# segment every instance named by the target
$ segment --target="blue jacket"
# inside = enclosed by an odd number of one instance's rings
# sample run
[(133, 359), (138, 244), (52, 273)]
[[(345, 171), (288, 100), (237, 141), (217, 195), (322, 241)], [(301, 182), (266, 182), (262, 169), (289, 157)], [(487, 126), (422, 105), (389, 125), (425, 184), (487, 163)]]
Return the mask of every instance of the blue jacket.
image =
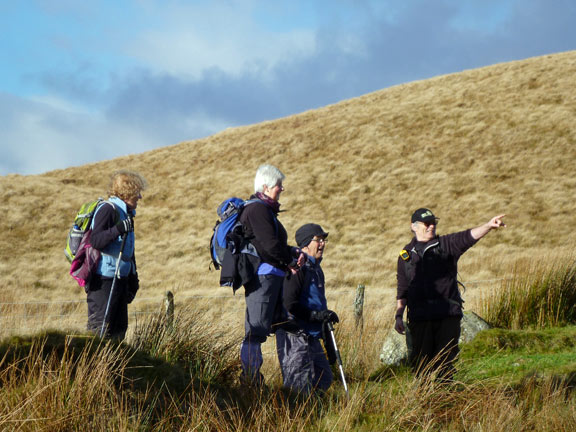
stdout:
[[(130, 216), (125, 201), (113, 196), (98, 206), (91, 224), (92, 231), (91, 240), (92, 246), (101, 251), (101, 259), (95, 272), (105, 278), (113, 278), (115, 273), (117, 262), (121, 247), (122, 242), (122, 238), (116, 225), (118, 221), (127, 219)], [(134, 232), (132, 231), (127, 235), (119, 268), (119, 275), (122, 279), (135, 272), (135, 266), (133, 261), (135, 240)], [(130, 211), (131, 216), (135, 216), (135, 211)]]
[(327, 303), (325, 295), (325, 283), (324, 274), (319, 261), (308, 255), (308, 260), (304, 266), (297, 274), (288, 276), (284, 281), (283, 294), (283, 302), (289, 314), (289, 318), (293, 319), (301, 330), (307, 334), (316, 338), (320, 338), (322, 334), (322, 324), (309, 321), (310, 313), (313, 311), (327, 310)]

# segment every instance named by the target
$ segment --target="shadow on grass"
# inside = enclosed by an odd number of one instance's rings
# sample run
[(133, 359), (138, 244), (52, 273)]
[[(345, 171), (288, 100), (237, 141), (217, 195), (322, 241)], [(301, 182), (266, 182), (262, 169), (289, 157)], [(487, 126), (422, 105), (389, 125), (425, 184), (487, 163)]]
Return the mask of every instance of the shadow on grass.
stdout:
[(113, 390), (132, 406), (131, 412), (145, 413), (147, 424), (157, 424), (169, 421), (172, 426), (185, 425), (191, 413), (200, 410), (209, 411), (202, 420), (227, 424), (222, 430), (241, 425), (249, 430), (263, 421), (260, 414), (265, 406), (267, 420), (271, 425), (281, 421), (285, 416), (278, 414), (287, 412), (295, 416), (311, 419), (321, 414), (330, 400), (315, 396), (307, 397), (276, 388), (257, 388), (242, 386), (228, 376), (218, 382), (201, 380), (194, 376), (194, 368), (184, 362), (174, 360), (168, 361), (122, 342), (101, 339), (90, 335), (69, 335), (60, 331), (50, 330), (30, 336), (15, 336), (0, 341), (0, 386), (4, 387), (11, 379), (13, 389), (15, 380), (26, 382), (39, 371), (54, 375), (56, 381), (65, 375), (71, 381), (87, 381), (79, 374), (86, 374), (86, 368), (99, 369), (109, 377), (102, 380), (93, 377), (92, 387), (97, 391), (106, 391), (107, 382), (112, 383)]

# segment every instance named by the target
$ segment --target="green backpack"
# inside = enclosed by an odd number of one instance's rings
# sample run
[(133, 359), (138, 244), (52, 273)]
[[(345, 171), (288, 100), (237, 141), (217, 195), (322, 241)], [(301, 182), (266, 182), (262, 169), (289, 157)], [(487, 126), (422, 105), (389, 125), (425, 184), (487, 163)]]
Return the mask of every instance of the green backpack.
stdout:
[(67, 259), (71, 264), (78, 250), (78, 248), (85, 234), (90, 228), (94, 214), (99, 204), (104, 201), (103, 197), (98, 199), (84, 203), (79, 210), (74, 220), (74, 224), (69, 231), (64, 252)]

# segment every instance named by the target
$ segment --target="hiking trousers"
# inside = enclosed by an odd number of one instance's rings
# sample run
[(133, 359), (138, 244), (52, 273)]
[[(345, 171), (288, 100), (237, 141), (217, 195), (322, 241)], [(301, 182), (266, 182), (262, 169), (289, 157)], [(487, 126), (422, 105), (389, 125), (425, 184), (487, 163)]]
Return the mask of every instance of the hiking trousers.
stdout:
[(333, 375), (331, 369), (320, 340), (304, 333), (293, 333), (280, 329), (276, 331), (276, 343), (278, 356), (282, 373), (284, 387), (289, 388), (294, 391), (306, 395), (315, 390), (326, 391), (332, 383), (333, 379)]
[(284, 277), (273, 275), (258, 275), (249, 283), (245, 285), (245, 299), (246, 303), (245, 322), (245, 336), (241, 346), (240, 354), (242, 367), (242, 380), (259, 383), (263, 380), (260, 371), (263, 361), (261, 349), (261, 345), (272, 331), (272, 325), (276, 316), (279, 320), (282, 313), (281, 295)]
[[(87, 329), (99, 335), (101, 331), (112, 284), (113, 279), (109, 278), (103, 278), (98, 275), (94, 275), (89, 282), (87, 295), (88, 317)], [(128, 327), (128, 305), (126, 292), (128, 287), (128, 279), (124, 278), (118, 278), (115, 283), (114, 290), (110, 303), (104, 336), (123, 340)]]
[(412, 350), (410, 360), (412, 366), (417, 374), (427, 374), (438, 370), (438, 377), (441, 379), (451, 380), (455, 371), (454, 363), (459, 353), (458, 341), (459, 341), (461, 329), (461, 317), (448, 317), (443, 319), (424, 321), (411, 321), (408, 325), (412, 340)]

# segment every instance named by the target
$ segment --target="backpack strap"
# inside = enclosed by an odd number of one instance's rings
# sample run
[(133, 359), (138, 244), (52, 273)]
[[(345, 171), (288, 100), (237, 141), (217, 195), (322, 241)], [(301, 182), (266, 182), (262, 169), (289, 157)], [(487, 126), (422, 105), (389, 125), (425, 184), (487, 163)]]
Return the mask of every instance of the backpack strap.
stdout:
[(405, 274), (409, 285), (415, 276), (415, 266), (410, 252), (404, 249), (399, 253), (399, 255), (403, 262), (403, 266)]
[(114, 220), (114, 224), (118, 223), (120, 219), (119, 211), (116, 206), (115, 204), (108, 200), (102, 200), (100, 204), (99, 204), (94, 212), (90, 226), (91, 230), (93, 227), (94, 223), (96, 215), (96, 214), (100, 209), (103, 205), (107, 203), (113, 207), (115, 211), (114, 214), (115, 215)]

